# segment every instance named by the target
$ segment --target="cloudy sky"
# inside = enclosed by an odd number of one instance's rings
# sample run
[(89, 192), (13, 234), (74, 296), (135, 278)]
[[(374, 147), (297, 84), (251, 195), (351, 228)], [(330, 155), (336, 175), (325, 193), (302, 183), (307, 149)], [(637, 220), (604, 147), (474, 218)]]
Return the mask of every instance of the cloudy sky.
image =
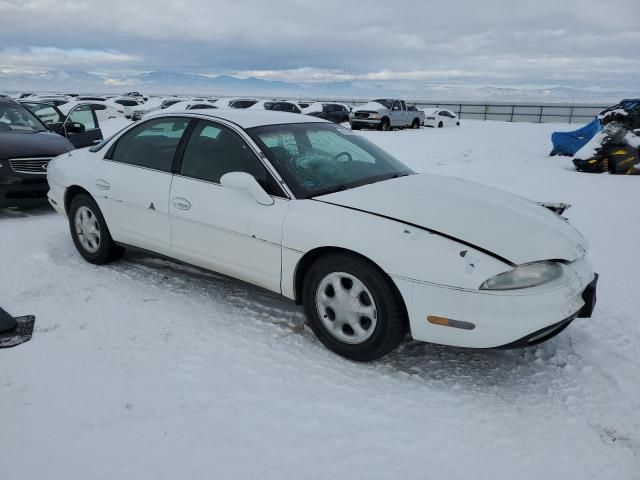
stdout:
[(114, 77), (154, 70), (233, 75), (300, 82), (347, 80), (401, 80), (429, 83), (506, 86), (563, 86), (599, 89), (631, 89), (640, 84), (640, 0), (525, 0), (486, 1), (480, 0), (359, 0), (99, 0), (0, 0), (0, 72), (39, 72), (52, 69), (89, 71)]

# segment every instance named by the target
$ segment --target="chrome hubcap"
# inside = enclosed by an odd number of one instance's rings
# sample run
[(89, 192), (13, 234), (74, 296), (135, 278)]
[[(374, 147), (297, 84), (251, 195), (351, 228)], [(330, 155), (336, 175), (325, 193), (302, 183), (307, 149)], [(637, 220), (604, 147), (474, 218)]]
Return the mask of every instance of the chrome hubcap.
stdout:
[(76, 212), (74, 221), (76, 232), (78, 239), (85, 250), (90, 253), (94, 253), (97, 252), (100, 246), (101, 235), (97, 218), (91, 210), (85, 206), (81, 206)]
[(321, 280), (316, 293), (316, 305), (318, 314), (323, 324), (330, 334), (342, 342), (350, 344), (359, 344), (368, 340), (372, 335), (377, 324), (377, 309), (372, 295), (362, 281), (350, 274), (342, 272), (335, 272), (327, 275)]

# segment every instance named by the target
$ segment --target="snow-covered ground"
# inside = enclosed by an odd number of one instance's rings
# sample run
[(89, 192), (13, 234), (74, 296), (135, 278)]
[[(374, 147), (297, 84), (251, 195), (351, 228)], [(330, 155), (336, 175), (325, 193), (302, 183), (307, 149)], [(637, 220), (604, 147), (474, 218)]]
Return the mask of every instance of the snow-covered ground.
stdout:
[(185, 479), (189, 478), (278, 479), (427, 479), (640, 479), (640, 334), (639, 295), (640, 177), (578, 174), (567, 158), (548, 157), (550, 132), (573, 126), (464, 121), (461, 128), (362, 133), (418, 170), (462, 177), (506, 189), (536, 200), (573, 203), (566, 216), (591, 240), (591, 261), (600, 273), (599, 302), (593, 318), (576, 320), (563, 334), (537, 348), (509, 351), (476, 351), (411, 342), (377, 363), (355, 365), (328, 352), (304, 327), (301, 309), (279, 298), (216, 275), (139, 254), (127, 254), (122, 261), (100, 268), (84, 262), (73, 247), (64, 218), (45, 208), (22, 212), (0, 211), (0, 303), (13, 313), (37, 315), (34, 339), (14, 349), (0, 350), (0, 479)]

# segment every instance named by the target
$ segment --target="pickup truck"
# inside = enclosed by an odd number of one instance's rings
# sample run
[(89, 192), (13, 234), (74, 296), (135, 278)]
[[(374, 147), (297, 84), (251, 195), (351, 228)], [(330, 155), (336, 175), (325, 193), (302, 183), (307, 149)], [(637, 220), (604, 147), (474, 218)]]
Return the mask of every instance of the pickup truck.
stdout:
[(353, 130), (357, 130), (361, 128), (376, 128), (379, 130), (387, 131), (396, 128), (420, 128), (424, 123), (425, 117), (424, 112), (414, 107), (407, 107), (405, 100), (393, 99), (376, 99), (361, 106), (354, 108), (350, 115), (349, 121)]

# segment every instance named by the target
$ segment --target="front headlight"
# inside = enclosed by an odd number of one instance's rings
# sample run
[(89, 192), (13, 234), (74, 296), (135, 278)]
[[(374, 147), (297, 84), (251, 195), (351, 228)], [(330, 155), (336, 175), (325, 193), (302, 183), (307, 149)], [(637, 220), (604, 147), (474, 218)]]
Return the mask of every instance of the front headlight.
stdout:
[(378, 113), (372, 113), (374, 114), (370, 114), (370, 119), (380, 119), (381, 117), (382, 116)]
[(520, 265), (509, 271), (501, 273), (489, 279), (482, 283), (479, 288), (483, 290), (506, 290), (519, 289), (537, 286), (554, 280), (562, 276), (563, 271), (562, 267), (559, 263), (551, 261), (543, 261)]

